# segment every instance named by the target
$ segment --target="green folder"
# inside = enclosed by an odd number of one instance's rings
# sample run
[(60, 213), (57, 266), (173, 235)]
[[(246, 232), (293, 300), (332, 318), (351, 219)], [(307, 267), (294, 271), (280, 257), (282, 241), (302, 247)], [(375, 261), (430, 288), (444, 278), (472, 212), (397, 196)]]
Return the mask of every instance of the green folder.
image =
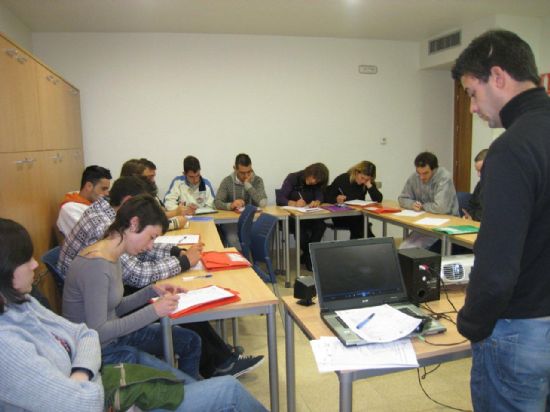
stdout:
[(479, 231), (479, 227), (478, 227), (471, 225), (459, 225), (455, 226), (450, 226), (434, 228), (432, 230), (452, 235), (466, 234), (471, 233), (476, 233)]

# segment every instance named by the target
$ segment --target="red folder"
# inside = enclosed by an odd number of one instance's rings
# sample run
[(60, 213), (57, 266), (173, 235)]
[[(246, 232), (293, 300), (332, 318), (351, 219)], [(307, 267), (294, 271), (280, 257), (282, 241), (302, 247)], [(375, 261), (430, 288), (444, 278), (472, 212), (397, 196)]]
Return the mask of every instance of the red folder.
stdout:
[[(211, 251), (207, 252), (203, 252), (201, 255), (201, 259), (205, 268), (210, 271), (223, 270), (246, 268), (251, 266), (251, 263), (242, 256), (239, 252), (233, 251), (221, 251), (223, 252), (215, 251)], [(241, 257), (235, 260), (230, 257), (235, 256)]]
[(366, 207), (366, 210), (379, 214), (388, 213), (397, 213), (401, 211), (401, 209), (400, 208), (382, 207)]
[(237, 291), (232, 290), (228, 288), (223, 288), (233, 294), (233, 296), (231, 296), (208, 302), (196, 305), (174, 313), (170, 314), (169, 317), (173, 319), (192, 314), (200, 312), (205, 311), (212, 308), (236, 302), (241, 300), (240, 296), (239, 296)]

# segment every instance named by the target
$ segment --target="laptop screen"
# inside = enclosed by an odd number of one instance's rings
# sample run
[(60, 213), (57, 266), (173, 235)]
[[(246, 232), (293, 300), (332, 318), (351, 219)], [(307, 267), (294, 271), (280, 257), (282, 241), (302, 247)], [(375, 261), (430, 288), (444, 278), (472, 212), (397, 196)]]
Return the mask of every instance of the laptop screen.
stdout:
[(310, 245), (313, 268), (319, 302), (321, 309), (339, 309), (350, 307), (371, 306), (386, 303), (402, 302), (407, 301), (407, 296), (394, 243), (392, 238), (369, 238), (356, 240), (314, 243)]

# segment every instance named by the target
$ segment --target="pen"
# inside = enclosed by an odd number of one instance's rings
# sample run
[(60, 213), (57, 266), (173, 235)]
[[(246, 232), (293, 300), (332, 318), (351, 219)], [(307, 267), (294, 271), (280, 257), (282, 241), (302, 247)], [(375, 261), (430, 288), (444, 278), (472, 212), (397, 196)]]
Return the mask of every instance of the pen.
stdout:
[(182, 277), (182, 280), (185, 281), (189, 281), (194, 279), (205, 278), (209, 278), (214, 276), (212, 274), (208, 273), (209, 274), (202, 275), (190, 276), (186, 276)]
[(300, 197), (300, 199), (304, 200), (302, 195), (301, 192), (298, 192), (298, 193)]
[(375, 313), (373, 312), (366, 318), (362, 321), (357, 324), (356, 328), (359, 329), (360, 329), (366, 325), (375, 315)]
[(343, 190), (339, 187), (338, 189), (341, 195), (345, 195), (344, 194)]

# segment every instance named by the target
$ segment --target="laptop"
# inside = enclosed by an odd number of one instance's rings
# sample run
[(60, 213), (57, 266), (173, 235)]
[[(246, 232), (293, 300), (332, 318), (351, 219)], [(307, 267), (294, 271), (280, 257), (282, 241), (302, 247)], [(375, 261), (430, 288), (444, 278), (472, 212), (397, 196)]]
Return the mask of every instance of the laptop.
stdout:
[(337, 315), (335, 311), (388, 304), (412, 316), (423, 318), (422, 328), (412, 334), (430, 335), (444, 332), (446, 328), (439, 322), (428, 317), (424, 311), (410, 302), (408, 298), (393, 238), (369, 238), (344, 241), (333, 241), (309, 244), (314, 277), (322, 319), (345, 346), (357, 346), (369, 343), (352, 331)]

